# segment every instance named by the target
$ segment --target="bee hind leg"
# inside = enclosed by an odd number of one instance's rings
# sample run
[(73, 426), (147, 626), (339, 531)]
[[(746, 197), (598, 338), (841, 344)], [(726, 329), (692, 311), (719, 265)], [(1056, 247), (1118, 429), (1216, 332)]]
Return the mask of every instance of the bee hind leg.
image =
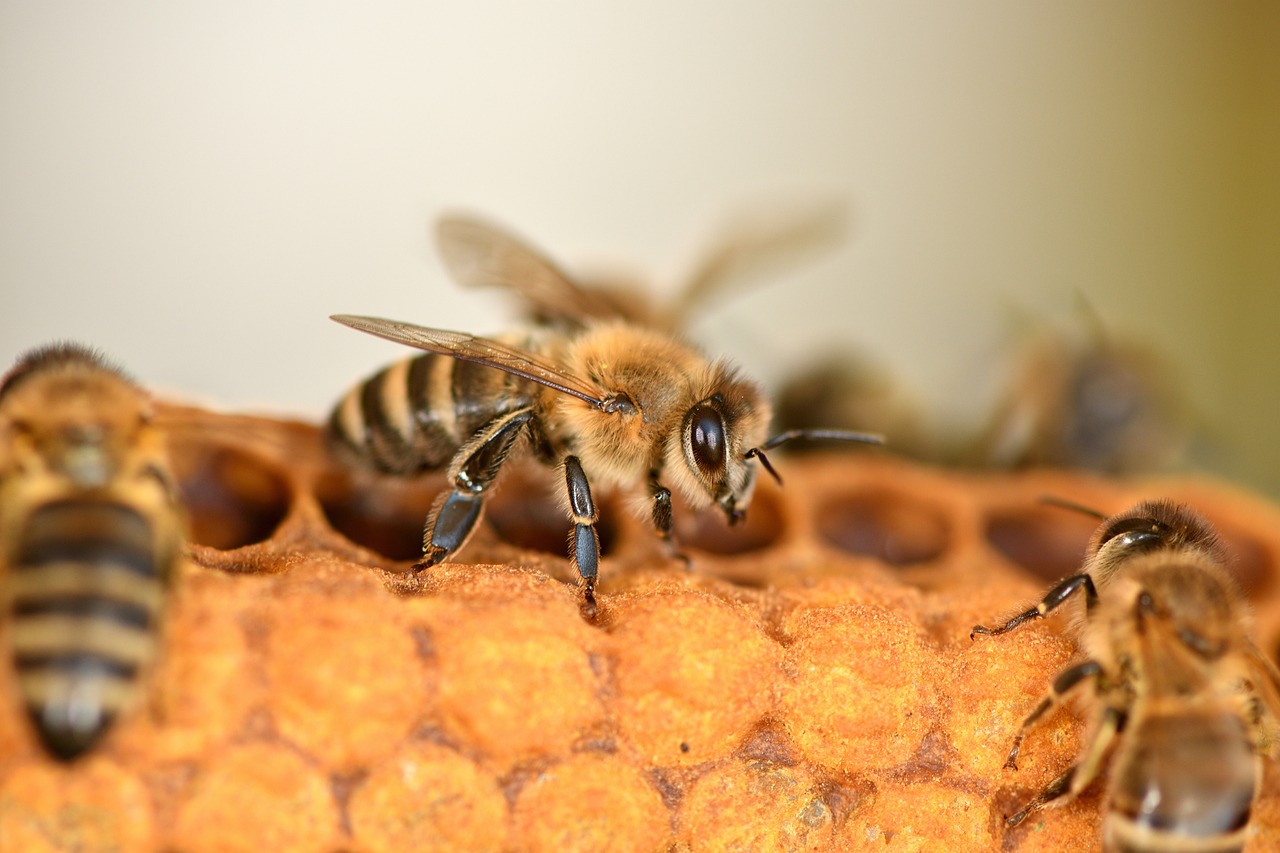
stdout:
[(420, 570), (442, 563), (465, 544), (481, 515), (487, 491), (496, 479), (515, 442), (533, 418), (532, 407), (524, 407), (497, 417), (484, 426), (475, 437), (459, 450), (450, 466), (453, 490), (438, 500), (427, 522), (424, 532), (424, 556), (413, 568)]

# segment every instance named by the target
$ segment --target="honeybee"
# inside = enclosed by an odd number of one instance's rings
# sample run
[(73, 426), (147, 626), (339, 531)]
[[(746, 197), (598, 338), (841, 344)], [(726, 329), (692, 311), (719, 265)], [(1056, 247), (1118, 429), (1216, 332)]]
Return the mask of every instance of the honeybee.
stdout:
[(1087, 335), (1074, 337), (1045, 331), (1024, 345), (1014, 380), (997, 406), (977, 444), (977, 464), (994, 467), (1056, 466), (1116, 474), (1155, 470), (1175, 464), (1185, 453), (1190, 430), (1183, 402), (1167, 382), (1167, 368), (1152, 350), (1109, 336), (1098, 317), (1087, 304), (1083, 305), (1091, 325)]
[[(659, 536), (672, 543), (672, 487), (697, 508), (715, 504), (732, 525), (743, 519), (755, 487), (755, 459), (777, 477), (764, 452), (796, 437), (878, 442), (880, 437), (852, 432), (794, 430), (766, 439), (771, 410), (762, 388), (724, 360), (712, 360), (664, 327), (663, 313), (647, 306), (635, 294), (580, 287), (541, 253), (510, 233), (478, 219), (454, 216), (443, 219), (436, 230), (439, 249), (451, 274), (465, 285), (505, 285), (526, 299), (534, 325), (493, 339), (377, 318), (337, 315), (331, 319), (359, 330), (428, 352), (387, 367), (353, 388), (336, 406), (329, 420), (330, 437), (346, 454), (379, 471), (404, 477), (446, 467), (451, 489), (438, 498), (426, 525), (420, 570), (450, 559), (465, 543), (480, 518), (488, 492), (517, 445), (562, 474), (572, 527), (569, 554), (583, 581), (585, 601), (592, 608), (600, 555), (591, 482), (634, 491), (644, 488), (648, 514)], [(697, 286), (705, 293), (714, 274), (700, 275)]]
[(1090, 684), (1098, 706), (1092, 738), (1079, 760), (1005, 821), (1013, 827), (1038, 809), (1067, 803), (1092, 783), (1112, 751), (1103, 847), (1112, 851), (1240, 851), (1245, 843), (1251, 811), (1260, 782), (1263, 756), (1276, 757), (1279, 673), (1248, 637), (1248, 609), (1227, 570), (1223, 545), (1208, 523), (1186, 507), (1160, 500), (1144, 502), (1104, 521), (1091, 539), (1082, 572), (1059, 583), (1038, 603), (996, 628), (974, 627), (972, 634), (1004, 634), (1084, 595), (1084, 612), (1076, 627), (1087, 657), (1057, 674), (1048, 694), (1024, 721), (1005, 764), (1014, 770), (1025, 732), (1075, 689)]
[(176, 502), (162, 438), (152, 425), (150, 405), (145, 392), (90, 350), (74, 344), (56, 344), (24, 354), (0, 384), (0, 543), (4, 570), (3, 591), (17, 683), (23, 701), (47, 750), (58, 759), (73, 760), (95, 745), (113, 722), (138, 696), (143, 668), (157, 655), (161, 616), (168, 586), (183, 544), (184, 516)]

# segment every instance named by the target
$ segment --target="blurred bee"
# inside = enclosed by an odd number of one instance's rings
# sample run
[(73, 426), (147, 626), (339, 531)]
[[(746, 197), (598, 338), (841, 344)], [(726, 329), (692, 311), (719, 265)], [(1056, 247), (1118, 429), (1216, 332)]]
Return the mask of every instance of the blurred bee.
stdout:
[(1095, 780), (1109, 751), (1114, 750), (1104, 832), (1105, 850), (1199, 853), (1242, 850), (1260, 781), (1263, 756), (1276, 757), (1279, 674), (1248, 637), (1248, 609), (1226, 568), (1222, 544), (1207, 522), (1186, 508), (1166, 501), (1148, 501), (1103, 521), (1090, 542), (1083, 572), (1058, 583), (1040, 602), (996, 628), (975, 627), (972, 634), (998, 635), (1046, 615), (1082, 592), (1085, 610), (1076, 627), (1088, 658), (1056, 675), (1048, 695), (1025, 720), (1004, 765), (1013, 770), (1025, 732), (1074, 689), (1090, 683), (1099, 708), (1092, 738), (1079, 760), (1005, 821), (1013, 827), (1040, 808), (1068, 803)]
[(22, 356), (0, 384), (0, 545), (3, 549), (3, 593), (18, 687), (38, 733), (51, 755), (71, 761), (96, 744), (115, 718), (138, 697), (142, 670), (156, 656), (165, 594), (183, 543), (183, 515), (176, 503), (162, 439), (153, 425), (146, 393), (91, 351), (71, 343), (41, 348)]
[[(519, 239), (493, 225), (463, 216), (441, 220), (436, 235), (446, 267), (463, 285), (504, 285), (526, 299), (534, 326), (493, 339), (374, 318), (339, 315), (332, 319), (358, 330), (425, 350), (429, 353), (395, 363), (354, 387), (335, 408), (329, 420), (330, 435), (342, 451), (381, 472), (405, 476), (446, 468), (452, 488), (438, 499), (426, 525), (421, 569), (446, 561), (464, 544), (479, 520), (487, 494), (508, 457), (521, 440), (537, 459), (562, 471), (572, 531), (569, 549), (591, 607), (600, 556), (591, 481), (617, 488), (645, 490), (649, 516), (660, 538), (672, 541), (672, 486), (695, 508), (716, 504), (732, 525), (743, 518), (755, 486), (754, 458), (776, 477), (764, 451), (800, 437), (878, 442), (880, 438), (859, 433), (794, 430), (766, 440), (771, 407), (761, 388), (723, 360), (712, 361), (669, 331), (675, 317), (700, 300), (685, 295), (678, 310), (665, 313), (647, 307), (637, 294), (578, 286), (551, 261)], [(690, 288), (704, 294), (716, 291), (728, 261), (709, 263)]]
[(820, 428), (843, 429), (853, 425), (893, 437), (894, 452), (899, 455), (934, 463), (954, 461), (944, 443), (927, 429), (922, 413), (902, 380), (894, 377), (868, 354), (850, 349), (821, 353), (785, 377), (774, 398), (774, 429), (785, 430), (804, 425)]
[(1097, 316), (1086, 303), (1083, 307), (1090, 319), (1091, 333), (1085, 340), (1073, 340), (1059, 334), (1042, 333), (1026, 346), (1013, 381), (995, 411), (979, 443), (977, 465), (1001, 468), (1051, 466), (1120, 474), (1155, 470), (1172, 464), (1186, 451), (1187, 420), (1176, 394), (1168, 387), (1164, 366), (1151, 352), (1127, 343), (1110, 339)]

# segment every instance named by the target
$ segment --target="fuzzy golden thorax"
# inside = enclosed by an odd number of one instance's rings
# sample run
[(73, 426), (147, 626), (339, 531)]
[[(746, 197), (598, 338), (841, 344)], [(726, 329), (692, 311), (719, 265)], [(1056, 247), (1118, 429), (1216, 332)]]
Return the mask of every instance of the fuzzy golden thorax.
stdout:
[(62, 488), (100, 489), (130, 471), (140, 457), (151, 457), (160, 442), (150, 425), (151, 411), (146, 394), (130, 382), (86, 353), (71, 359), (59, 350), (43, 363), (21, 373), (15, 370), (0, 396), (0, 428), (8, 454), (0, 464), (2, 476), (50, 477)]
[(651, 472), (684, 496), (696, 508), (715, 502), (728, 512), (747, 506), (754, 481), (754, 468), (743, 454), (762, 441), (771, 415), (768, 402), (758, 385), (740, 378), (727, 363), (709, 361), (699, 350), (669, 335), (622, 323), (595, 324), (566, 344), (556, 357), (569, 371), (592, 382), (602, 398), (619, 397), (632, 405), (620, 411), (606, 412), (551, 391), (542, 394), (551, 441), (574, 449), (592, 481), (628, 489), (646, 482)]

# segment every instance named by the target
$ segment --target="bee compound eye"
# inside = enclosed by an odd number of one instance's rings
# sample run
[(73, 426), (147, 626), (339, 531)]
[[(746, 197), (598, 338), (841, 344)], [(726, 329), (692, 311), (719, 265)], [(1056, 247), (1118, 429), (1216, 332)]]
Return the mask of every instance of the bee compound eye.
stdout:
[(1160, 545), (1167, 538), (1167, 529), (1160, 523), (1148, 518), (1127, 518), (1113, 525), (1100, 539), (1099, 547), (1115, 541), (1115, 547), (1136, 553), (1148, 551)]
[(726, 433), (723, 417), (714, 405), (705, 402), (698, 404), (691, 409), (686, 419), (686, 425), (688, 444), (693, 461), (704, 476), (713, 477), (724, 470), (726, 458)]

